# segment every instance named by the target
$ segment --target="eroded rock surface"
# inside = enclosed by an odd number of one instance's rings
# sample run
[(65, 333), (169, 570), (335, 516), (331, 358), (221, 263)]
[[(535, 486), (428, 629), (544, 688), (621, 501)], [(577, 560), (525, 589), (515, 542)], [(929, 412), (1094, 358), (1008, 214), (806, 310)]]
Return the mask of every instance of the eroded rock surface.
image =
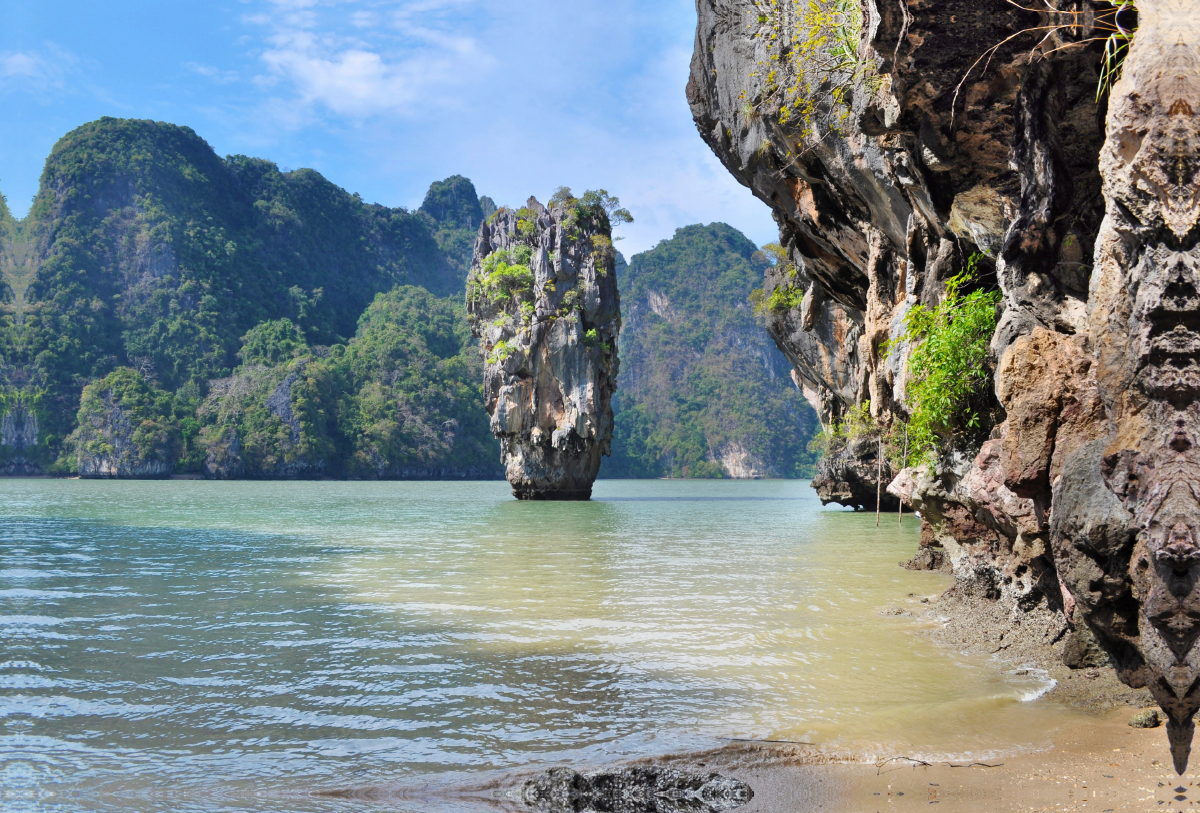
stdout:
[(1054, 505), (1054, 546), (1064, 583), (1126, 683), (1148, 687), (1164, 711), (1176, 769), (1182, 774), (1188, 762), (1200, 696), (1200, 484), (1200, 126), (1200, 30), (1194, 4), (1185, 0), (1147, 0), (1139, 3), (1139, 29), (1110, 103), (1107, 141), (1100, 158), (1107, 212), (1098, 240), (1088, 310), (1099, 394), (1108, 418), (1107, 432), (1067, 460)]
[(601, 206), (586, 206), (574, 200), (560, 201), (547, 208), (532, 198), (520, 211), (500, 210), (479, 229), (466, 300), (473, 334), (479, 338), (485, 361), (484, 395), (493, 433), (501, 440), (503, 462), (515, 497), (522, 499), (588, 499), (603, 455), (609, 454), (613, 425), (612, 401), (618, 369), (617, 342), (621, 321), (609, 219)]
[(753, 798), (753, 790), (743, 782), (714, 773), (691, 773), (659, 767), (639, 767), (582, 774), (566, 768), (554, 768), (526, 781), (520, 793), (527, 807), (542, 813), (722, 813), (742, 806)]
[[(792, 264), (768, 273), (765, 292), (788, 291), (789, 308), (768, 314), (768, 330), (795, 366), (797, 380), (827, 426), (866, 402), (877, 427), (904, 423), (907, 348), (896, 343), (911, 307), (939, 303), (947, 281), (973, 254), (984, 254), (982, 283), (1002, 291), (1002, 314), (991, 342), (995, 397), (979, 433), (959, 436), (934, 464), (898, 473), (888, 490), (923, 513), (923, 543), (945, 546), (961, 591), (1013, 605), (1013, 612), (1057, 613), (1071, 637), (1070, 658), (1085, 666), (1108, 660), (1130, 687), (1147, 686), (1166, 712), (1176, 768), (1186, 767), (1200, 690), (1200, 454), (1196, 447), (1200, 416), (1200, 25), (1191, 0), (1140, 0), (1137, 32), (1118, 85), (1097, 105), (1099, 46), (1085, 44), (1103, 4), (1051, 1), (1042, 11), (999, 0), (867, 1), (856, 56), (830, 69), (811, 48), (815, 5), (734, 0), (697, 0), (700, 24), (688, 95), (699, 132), (732, 173), (772, 208)], [(975, 62), (989, 47), (1008, 40), (983, 66)]]

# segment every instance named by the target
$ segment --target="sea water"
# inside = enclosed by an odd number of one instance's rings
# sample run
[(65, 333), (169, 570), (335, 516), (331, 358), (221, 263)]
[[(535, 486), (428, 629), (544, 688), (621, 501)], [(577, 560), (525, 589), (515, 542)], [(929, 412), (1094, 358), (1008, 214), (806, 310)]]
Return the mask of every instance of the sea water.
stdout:
[(1064, 712), (1037, 698), (1049, 684), (1035, 672), (938, 648), (921, 635), (935, 619), (924, 602), (950, 585), (948, 577), (898, 568), (918, 547), (918, 519), (895, 517), (824, 509), (804, 481), (600, 481), (590, 503), (523, 503), (512, 500), (505, 483), (259, 483), (0, 480), (0, 800), (6, 810), (258, 810), (363, 809), (363, 804), (320, 798), (322, 791), (386, 786), (439, 787), (469, 779), (559, 764), (581, 768), (642, 757), (709, 749), (739, 739), (809, 742), (817, 752), (864, 761), (898, 755), (965, 760), (1048, 746)]

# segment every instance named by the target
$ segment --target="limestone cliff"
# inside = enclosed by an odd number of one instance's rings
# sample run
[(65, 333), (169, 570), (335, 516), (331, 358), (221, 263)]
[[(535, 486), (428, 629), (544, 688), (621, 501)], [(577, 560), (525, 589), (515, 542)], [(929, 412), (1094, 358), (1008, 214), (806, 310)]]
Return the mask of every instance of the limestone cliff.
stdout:
[(1176, 770), (1182, 773), (1187, 765), (1200, 697), (1200, 444), (1200, 121), (1200, 24), (1190, 0), (1144, 0), (1138, 4), (1139, 29), (1109, 107), (1106, 142), (1100, 157), (1106, 212), (1097, 244), (1087, 311), (1093, 376), (1105, 421), (1095, 439), (1065, 459), (1052, 510), (1054, 554), (1065, 585), (1078, 604), (1078, 611), (1112, 656), (1120, 678), (1131, 685), (1148, 687), (1165, 712)]
[(467, 305), (473, 333), (479, 338), (485, 362), (484, 397), (493, 433), (501, 440), (503, 461), (514, 495), (522, 499), (588, 499), (603, 456), (609, 453), (613, 426), (612, 400), (618, 371), (617, 343), (621, 322), (609, 218), (601, 205), (586, 205), (570, 197), (557, 196), (549, 209), (531, 198), (521, 211), (502, 209), (480, 227), (467, 289)]
[[(1103, 139), (1102, 110), (1095, 102), (1099, 63), (1093, 48), (1067, 46), (1085, 32), (1063, 27), (1038, 51), (1038, 35), (1019, 36), (993, 55), (985, 70), (975, 63), (988, 47), (1055, 16), (1027, 12), (1001, 0), (941, 0), (937, 2), (864, 3), (853, 55), (831, 63), (812, 43), (830, 21), (791, 3), (769, 6), (749, 0), (698, 0), (699, 30), (687, 94), (700, 134), (732, 173), (772, 208), (791, 262), (768, 271), (764, 292), (791, 305), (768, 313), (768, 330), (795, 367), (797, 381), (826, 426), (869, 402), (871, 419), (881, 428), (905, 422), (906, 347), (884, 348), (899, 341), (906, 313), (917, 304), (935, 305), (972, 255), (982, 255), (982, 283), (1003, 290), (1003, 315), (992, 343), (994, 366), (1016, 340), (1039, 330), (1062, 338), (1054, 347), (1083, 346), (1090, 257), (1103, 214), (1098, 156)], [(985, 413), (983, 426), (929, 471), (910, 474), (904, 481), (917, 490), (902, 493), (935, 523), (925, 538), (949, 543), (962, 579), (974, 578), (981, 566), (1013, 595), (1059, 604), (1059, 591), (1049, 551), (1048, 513), (1052, 497), (1049, 468), (996, 479), (997, 455), (980, 454), (980, 441), (1008, 436), (1001, 388)], [(861, 459), (875, 445), (867, 441), (826, 463), (815, 483), (828, 498), (857, 506), (875, 504), (875, 466)], [(1096, 416), (1070, 398), (1075, 424)], [(1069, 442), (1085, 441), (1095, 430), (1078, 426)], [(1062, 458), (1071, 444), (1049, 445)], [(953, 545), (956, 537), (973, 540), (968, 547)], [(1066, 410), (1061, 392), (1054, 409)]]
[(902, 344), (904, 317), (916, 304), (937, 305), (970, 256), (983, 255), (981, 283), (999, 288), (1002, 313), (991, 341), (994, 398), (980, 428), (948, 441), (935, 465), (901, 471), (889, 488), (922, 512), (925, 539), (946, 545), (960, 584), (1027, 610), (1037, 606), (1062, 615), (1063, 630), (1087, 624), (1128, 684), (1149, 687), (1168, 714), (1177, 769), (1186, 765), (1200, 689), (1200, 545), (1200, 459), (1196, 458), (1197, 396), (1200, 145), (1200, 28), (1189, 0), (1139, 0), (1134, 40), (1120, 82), (1097, 104), (1101, 45), (1112, 6), (1059, 0), (1036, 12), (1002, 0), (864, 0), (860, 17), (829, 2), (765, 4), (751, 0), (698, 0), (699, 30), (687, 95), (701, 135), (733, 174), (772, 207), (791, 262), (768, 273), (767, 292), (781, 291), (767, 328), (795, 366), (797, 379), (827, 425), (866, 402), (877, 427), (905, 424), (909, 349)]

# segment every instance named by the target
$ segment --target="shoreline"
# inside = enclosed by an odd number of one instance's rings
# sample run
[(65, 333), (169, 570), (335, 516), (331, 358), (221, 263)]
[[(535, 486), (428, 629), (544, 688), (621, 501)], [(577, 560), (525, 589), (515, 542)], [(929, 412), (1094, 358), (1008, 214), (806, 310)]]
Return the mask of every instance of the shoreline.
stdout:
[[(1042, 606), (1020, 611), (1011, 603), (967, 594), (957, 584), (939, 595), (909, 595), (895, 606), (882, 609), (880, 614), (922, 617), (931, 625), (921, 633), (939, 646), (967, 654), (992, 656), (1012, 668), (1043, 671), (1054, 684), (1035, 698), (1049, 715), (1067, 708), (1079, 713), (1061, 724), (1050, 746), (978, 761), (926, 761), (902, 754), (871, 763), (857, 754), (823, 750), (819, 744), (737, 741), (709, 751), (653, 757), (602, 766), (568, 766), (580, 771), (652, 766), (702, 773), (713, 772), (748, 783), (756, 795), (738, 813), (860, 813), (925, 809), (936, 803), (939, 810), (1002, 813), (1009, 811), (1177, 811), (1200, 805), (1200, 781), (1194, 771), (1181, 778), (1174, 773), (1164, 727), (1136, 729), (1128, 721), (1141, 708), (1157, 708), (1146, 689), (1131, 689), (1120, 683), (1108, 665), (1071, 669), (1062, 662), (1070, 631), (1062, 615)], [(532, 809), (507, 798), (533, 771), (519, 771), (472, 794), (509, 813)]]

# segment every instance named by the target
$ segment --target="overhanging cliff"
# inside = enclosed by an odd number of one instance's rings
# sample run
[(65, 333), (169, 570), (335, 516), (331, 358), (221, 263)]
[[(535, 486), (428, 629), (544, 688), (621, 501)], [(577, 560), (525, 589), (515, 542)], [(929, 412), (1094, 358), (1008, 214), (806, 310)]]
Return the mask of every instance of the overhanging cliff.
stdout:
[(903, 470), (889, 489), (922, 511), (928, 538), (947, 545), (959, 581), (1026, 610), (1039, 606), (1095, 633), (1127, 684), (1149, 687), (1168, 713), (1177, 769), (1186, 765), (1194, 712), (1200, 705), (1200, 622), (1200, 460), (1195, 458), (1198, 334), (1197, 251), (1200, 61), (1194, 9), (1184, 0), (1139, 1), (1140, 26), (1121, 81), (1097, 103), (1102, 41), (1108, 34), (1114, 7), (1099, 2), (1057, 2), (1037, 12), (1000, 0), (757, 2), (753, 0), (698, 0), (699, 28), (687, 94), (700, 134), (732, 173), (772, 208), (789, 258), (767, 274), (765, 294), (774, 296), (767, 329), (794, 366), (803, 390), (828, 427), (866, 404), (879, 431), (910, 421), (905, 316), (918, 306), (934, 307), (947, 298), (946, 283), (975, 260), (978, 286), (1000, 290), (1000, 312), (986, 364), (994, 380), (978, 426), (946, 437), (933, 464)]

